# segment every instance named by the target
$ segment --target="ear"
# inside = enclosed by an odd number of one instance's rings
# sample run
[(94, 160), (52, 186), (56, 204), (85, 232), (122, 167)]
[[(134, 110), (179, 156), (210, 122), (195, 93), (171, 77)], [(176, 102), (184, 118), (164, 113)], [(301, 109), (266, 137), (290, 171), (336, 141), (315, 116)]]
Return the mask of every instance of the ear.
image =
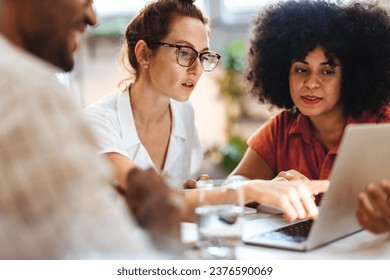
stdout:
[(135, 50), (135, 55), (139, 64), (142, 68), (148, 68), (149, 64), (148, 55), (148, 47), (145, 41), (144, 40), (140, 40), (136, 43)]

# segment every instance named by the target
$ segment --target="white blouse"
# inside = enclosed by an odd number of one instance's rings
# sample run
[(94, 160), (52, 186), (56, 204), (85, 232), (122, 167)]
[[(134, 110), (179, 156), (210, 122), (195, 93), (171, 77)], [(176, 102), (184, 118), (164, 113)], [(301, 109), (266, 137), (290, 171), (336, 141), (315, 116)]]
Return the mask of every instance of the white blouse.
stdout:
[[(128, 92), (117, 91), (104, 97), (95, 103), (87, 107), (83, 111), (91, 123), (101, 149), (100, 154), (111, 153), (117, 153), (127, 157), (136, 165), (143, 169), (152, 167), (158, 172), (148, 152), (139, 139), (134, 121), (132, 110), (130, 103), (130, 95)], [(170, 103), (173, 121), (168, 150), (163, 170), (161, 175), (168, 175), (170, 184), (177, 188), (181, 188), (183, 182), (188, 179), (194, 176), (201, 166), (203, 158), (203, 152), (195, 125), (194, 120), (194, 111), (191, 102), (178, 102), (171, 99)]]

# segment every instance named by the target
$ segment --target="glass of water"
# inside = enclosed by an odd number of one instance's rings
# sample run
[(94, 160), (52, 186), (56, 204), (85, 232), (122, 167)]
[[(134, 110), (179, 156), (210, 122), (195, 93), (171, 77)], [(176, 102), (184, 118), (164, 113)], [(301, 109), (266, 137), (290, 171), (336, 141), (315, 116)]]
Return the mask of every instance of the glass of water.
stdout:
[(195, 210), (196, 216), (196, 222), (198, 227), (199, 243), (202, 259), (235, 259), (235, 250), (237, 243), (241, 242), (242, 222), (242, 216), (244, 212), (243, 197), (243, 193), (239, 181), (211, 180), (197, 181), (198, 200), (198, 204)]

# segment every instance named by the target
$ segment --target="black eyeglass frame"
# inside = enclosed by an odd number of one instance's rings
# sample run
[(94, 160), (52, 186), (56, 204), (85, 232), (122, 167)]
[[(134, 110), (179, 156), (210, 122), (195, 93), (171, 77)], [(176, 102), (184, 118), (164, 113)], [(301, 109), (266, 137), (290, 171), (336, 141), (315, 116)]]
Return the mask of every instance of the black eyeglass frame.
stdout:
[[(199, 52), (192, 47), (187, 45), (169, 44), (171, 43), (161, 42), (148, 42), (148, 44), (157, 45), (159, 45), (165, 47), (176, 48), (177, 50), (176, 56), (176, 60), (179, 65), (183, 67), (191, 67), (198, 57), (200, 60), (203, 71), (210, 72), (215, 69), (221, 57), (218, 53), (210, 51), (203, 52)], [(197, 55), (191, 62), (189, 65), (184, 65), (179, 62), (179, 52), (182, 47), (188, 48), (194, 51)], [(204, 66), (201, 59), (203, 55), (209, 55), (209, 54), (213, 55), (217, 57), (217, 61), (213, 67), (212, 69), (204, 69)]]

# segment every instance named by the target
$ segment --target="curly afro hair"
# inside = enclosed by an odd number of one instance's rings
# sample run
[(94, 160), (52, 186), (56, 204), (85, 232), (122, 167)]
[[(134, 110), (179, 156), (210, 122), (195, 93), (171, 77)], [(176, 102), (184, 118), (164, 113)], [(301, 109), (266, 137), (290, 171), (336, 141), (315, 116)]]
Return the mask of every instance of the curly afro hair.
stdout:
[(348, 47), (348, 52), (343, 62), (343, 83), (342, 98), (346, 108), (346, 112), (355, 117), (361, 114), (365, 110), (375, 114), (383, 104), (389, 103), (390, 87), (390, 16), (384, 9), (378, 6), (366, 4), (354, 4), (343, 9), (342, 16), (342, 27), (344, 30), (346, 43)]
[(365, 110), (376, 113), (381, 106), (389, 101), (390, 18), (384, 9), (377, 6), (365, 4), (355, 4), (347, 6), (343, 6), (324, 0), (310, 1), (306, 0), (300, 1), (290, 0), (271, 5), (253, 21), (253, 36), (250, 43), (248, 71), (246, 77), (250, 85), (251, 93), (258, 98), (260, 102), (286, 109), (295, 109), (289, 90), (289, 72), (292, 61), (296, 59), (304, 59), (309, 52), (319, 45), (324, 48), (326, 57), (332, 60), (337, 57), (341, 62), (343, 75), (342, 82), (342, 100), (344, 104), (346, 113), (356, 118)]

